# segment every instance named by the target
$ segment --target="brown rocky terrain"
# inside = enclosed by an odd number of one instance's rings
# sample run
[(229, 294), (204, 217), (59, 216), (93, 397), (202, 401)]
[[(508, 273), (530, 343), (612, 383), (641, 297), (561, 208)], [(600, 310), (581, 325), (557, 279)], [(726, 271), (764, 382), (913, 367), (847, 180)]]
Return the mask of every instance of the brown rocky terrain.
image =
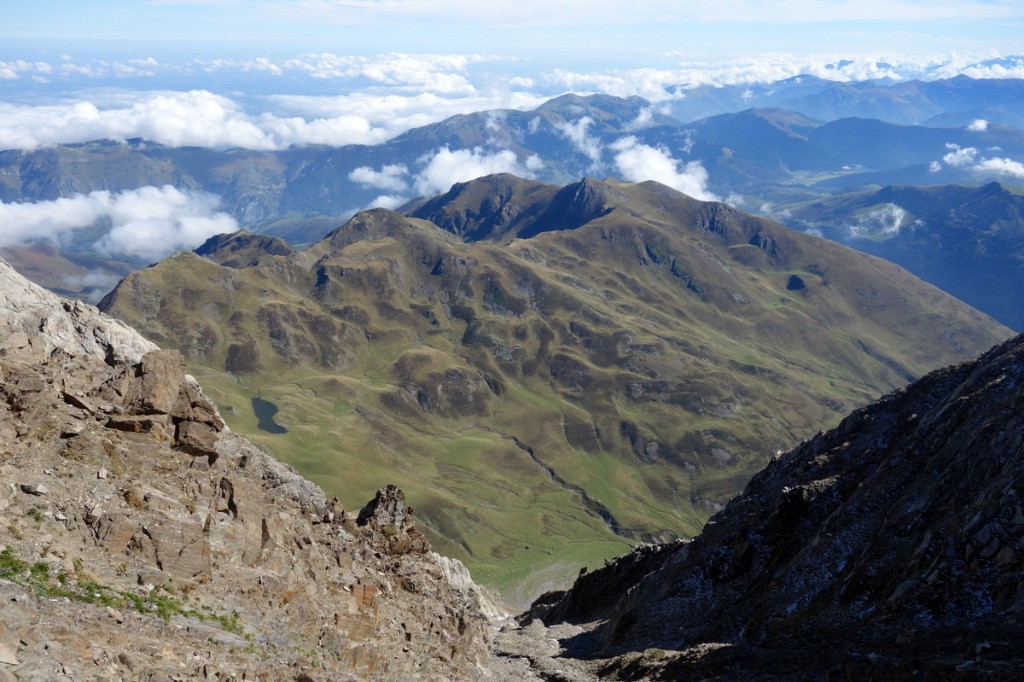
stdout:
[(548, 595), (535, 604), (522, 630), (503, 633), (500, 647), (507, 655), (527, 658), (550, 679), (827, 679), (831, 680), (948, 679), (1018, 680), (1024, 665), (1024, 499), (1024, 335), (994, 348), (976, 361), (948, 367), (849, 415), (839, 426), (774, 459), (692, 542), (646, 547), (580, 578), (568, 592)]
[(180, 353), (160, 350), (126, 326), (79, 302), (65, 301), (27, 282), (0, 260), (0, 600), (0, 680), (443, 680), (488, 677), (491, 605), (459, 563), (433, 553), (414, 523), (401, 491), (389, 485), (361, 511), (346, 510), (292, 470), (226, 428), (215, 407), (184, 369)]

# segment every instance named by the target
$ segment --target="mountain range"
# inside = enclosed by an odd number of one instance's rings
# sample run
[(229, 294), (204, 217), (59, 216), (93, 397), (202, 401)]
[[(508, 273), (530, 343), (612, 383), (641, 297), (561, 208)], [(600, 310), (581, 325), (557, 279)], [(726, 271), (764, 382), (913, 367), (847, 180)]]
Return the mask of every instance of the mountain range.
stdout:
[(773, 108), (790, 110), (818, 120), (831, 121), (843, 118), (875, 119), (901, 125), (920, 125), (932, 127), (965, 127), (977, 119), (1024, 129), (1021, 105), (1024, 101), (1024, 86), (1020, 79), (976, 79), (964, 75), (936, 80), (893, 80), (884, 78), (861, 81), (837, 81), (806, 75), (801, 75), (766, 84), (720, 85), (687, 88), (680, 91), (685, 96), (672, 100), (671, 114), (679, 120), (689, 122), (725, 113), (734, 113), (752, 108)]
[(100, 306), (164, 346), (180, 349), (233, 428), (248, 435), (343, 499), (366, 496), (384, 471), (407, 492), (435, 546), (467, 562), (476, 577), (518, 603), (637, 542), (689, 537), (771, 457), (837, 420), (845, 412), (924, 373), (938, 364), (968, 357), (1007, 335), (1009, 330), (886, 262), (714, 202), (699, 202), (656, 182), (634, 184), (587, 179), (561, 187), (500, 174), (457, 185), (444, 195), (410, 207), (408, 216), (381, 209), (361, 213), (308, 248), (296, 251), (283, 240), (241, 233), (213, 238), (195, 254), (182, 253), (126, 277)]
[[(115, 219), (0, 250), (18, 269), (60, 294), (98, 299), (108, 316), (30, 285), (0, 259), (0, 632), (0, 674), (22, 678), (359, 679), (1016, 679), (1024, 661), (1021, 476), (1024, 337), (1005, 340), (1024, 323), (1020, 301), (1022, 190), (999, 180), (1021, 174), (1020, 81), (835, 82), (803, 77), (763, 87), (690, 88), (668, 106), (633, 98), (566, 95), (527, 112), (493, 111), (454, 117), (373, 147), (295, 148), (280, 153), (161, 147), (139, 139), (0, 153), (0, 200), (37, 201), (153, 185), (215, 193), (246, 230), (212, 236), (197, 248), (151, 263), (109, 257), (97, 244)], [(636, 183), (590, 175), (630, 175), (640, 163), (708, 202), (652, 180)], [(465, 569), (514, 607), (528, 608), (515, 626)], [(451, 170), (515, 169), (451, 184)]]
[[(950, 183), (972, 187), (999, 180), (1011, 195), (1024, 149), (1024, 134), (1005, 116), (948, 125), (961, 111), (982, 117), (984, 107), (1012, 111), (1019, 96), (1017, 82), (961, 78), (944, 81), (899, 83), (870, 82), (841, 84), (805, 78), (747, 91), (692, 89), (672, 106), (694, 106), (705, 97), (725, 98), (708, 111), (728, 110), (739, 101), (758, 107), (686, 121), (691, 116), (634, 97), (564, 95), (529, 111), (500, 110), (461, 115), (410, 131), (378, 146), (298, 147), (279, 152), (165, 147), (143, 140), (94, 142), (35, 150), (0, 152), (0, 199), (6, 203), (54, 201), (95, 192), (136, 192), (141, 187), (174, 187), (190, 193), (206, 193), (243, 228), (303, 246), (314, 242), (364, 206), (380, 205), (408, 212), (448, 187), (461, 173), (482, 174), (494, 166), (558, 186), (585, 176), (635, 177), (638, 165), (663, 168), (658, 178), (700, 198), (724, 198), (731, 204), (828, 237), (893, 261), (1019, 330), (1024, 323), (1012, 287), (996, 285), (995, 273), (1016, 277), (1012, 237), (1019, 222), (1008, 201), (979, 204)], [(100, 240), (112, 226), (102, 219), (90, 228), (65, 231), (48, 243), (13, 244), (0, 249), (0, 254), (26, 275), (53, 290), (95, 302), (127, 271), (150, 264), (151, 258), (109, 252)], [(949, 211), (918, 210), (907, 223), (927, 226), (892, 239), (850, 237), (849, 229), (865, 216), (889, 216), (891, 204), (907, 215), (908, 208), (893, 200), (856, 209), (857, 202), (891, 187), (917, 187)], [(920, 107), (918, 113), (881, 119), (851, 118), (851, 114), (884, 116), (865, 107), (878, 102)], [(809, 98), (835, 99), (832, 114), (793, 103)]]
[[(79, 302), (64, 301), (28, 282), (0, 260), (0, 520), (0, 589), (5, 603), (0, 655), (3, 675), (35, 680), (71, 676), (155, 679), (478, 679), (564, 680), (721, 678), (728, 679), (1015, 679), (1021, 666), (1021, 461), (1023, 437), (1018, 410), (1024, 380), (1024, 336), (1000, 344), (977, 360), (941, 369), (849, 416), (786, 454), (778, 453), (694, 540), (644, 546), (579, 577), (570, 590), (546, 593), (520, 618), (521, 628), (505, 621), (457, 562), (430, 552), (400, 491), (389, 485), (356, 514), (231, 431), (174, 351), (160, 350), (132, 330)], [(506, 246), (584, 230), (589, 223), (553, 233), (538, 229), (536, 216), (581, 214), (530, 201), (559, 188), (527, 187), (510, 193), (501, 214), (522, 219), (482, 220), (468, 185), (429, 210), (504, 244), (504, 225), (519, 234), (538, 232)], [(211, 240), (204, 253), (237, 273), (297, 255), (280, 240), (236, 234)], [(327, 237), (342, 248), (430, 226), (377, 210)], [(620, 209), (582, 182), (566, 191), (606, 217)], [(727, 239), (739, 226), (724, 214), (713, 231)], [(673, 213), (693, 201), (669, 195), (655, 192)], [(636, 201), (658, 187), (614, 187)], [(765, 278), (785, 273), (765, 267)]]
[[(455, 116), (405, 133), (379, 145), (352, 145), (336, 148), (309, 146), (271, 153), (237, 149), (172, 148), (137, 139), (124, 142), (99, 141), (27, 151), (0, 151), (0, 199), (6, 203), (48, 201), (96, 191), (123, 191), (168, 184), (182, 190), (208, 192), (220, 197), (221, 205), (241, 226), (304, 244), (315, 240), (333, 223), (379, 201), (395, 209), (402, 201), (446, 191), (453, 169), (431, 167), (438, 158), (467, 166), (500, 164), (505, 170), (559, 185), (592, 175), (633, 179), (621, 145), (627, 143), (665, 155), (667, 165), (699, 162), (708, 173), (706, 193), (741, 201), (750, 208), (814, 198), (870, 184), (927, 184), (1005, 179), (1000, 170), (980, 164), (985, 157), (1024, 159), (1024, 132), (994, 120), (975, 130), (965, 124), (931, 127), (851, 116), (822, 118), (776, 107), (751, 108), (685, 122), (660, 113), (661, 108), (637, 97), (563, 95), (531, 111), (495, 110)], [(1013, 109), (1014, 80), (1001, 89), (990, 81), (970, 81), (971, 87), (997, 89), (992, 101)], [(942, 164), (951, 146), (974, 150), (981, 158), (958, 165)], [(98, 236), (83, 230), (63, 245), (74, 254), (90, 248)]]

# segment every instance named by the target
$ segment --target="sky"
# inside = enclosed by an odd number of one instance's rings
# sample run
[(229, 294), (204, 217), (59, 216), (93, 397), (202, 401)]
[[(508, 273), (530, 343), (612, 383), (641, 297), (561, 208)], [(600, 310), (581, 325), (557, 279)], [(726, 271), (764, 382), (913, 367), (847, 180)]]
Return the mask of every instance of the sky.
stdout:
[(787, 51), (870, 51), (894, 48), (917, 53), (996, 49), (1005, 52), (1016, 51), (1024, 10), (1018, 0), (673, 0), (491, 0), (487, 2), (454, 0), (134, 0), (43, 0), (5, 3), (3, 37), (41, 41), (97, 40), (144, 43), (167, 40), (188, 42), (200, 48), (232, 45), (245, 51), (254, 48), (270, 53), (318, 51), (363, 54), (397, 51), (415, 53), (490, 52), (580, 63), (609, 60), (639, 63), (660, 52), (681, 51), (721, 57), (740, 52)]
[(628, 3), (618, 0), (218, 0), (37, 0), (6, 3), (0, 34), (0, 149), (30, 149), (52, 144), (144, 137), (166, 144), (280, 149), (295, 144), (380, 143), (406, 130), (456, 114), (495, 108), (528, 109), (564, 92), (640, 95), (656, 103), (681, 96), (687, 87), (704, 84), (764, 83), (805, 73), (839, 80), (937, 78), (966, 73), (973, 76), (1023, 76), (1024, 6), (1020, 0), (653, 0)]
[[(659, 106), (697, 86), (763, 83), (805, 74), (838, 80), (1024, 76), (1024, 3), (1020, 0), (550, 0), (244, 0), (19, 0), (5, 3), (0, 28), (0, 149), (32, 150), (51, 145), (139, 137), (163, 144), (272, 150), (307, 144), (379, 144), (407, 130), (457, 114), (490, 109), (531, 109), (564, 92), (639, 95)], [(76, 211), (124, 228), (123, 239), (96, 243), (99, 250), (133, 249), (135, 234), (170, 234), (159, 253), (184, 246), (226, 223), (214, 197), (181, 195), (166, 188), (140, 188), (122, 196), (95, 194), (67, 198), (78, 203), (40, 205), (32, 209), (0, 203), (0, 244), (20, 241), (12, 235), (77, 229)], [(399, 201), (394, 189), (442, 191), (457, 169), (529, 171), (528, 160), (470, 150), (438, 150), (415, 178), (371, 168), (354, 180), (381, 183), (382, 205)], [(702, 169), (625, 138), (614, 151), (622, 173), (630, 178), (659, 177), (699, 195), (707, 176)], [(585, 129), (565, 132), (586, 141)], [(34, 227), (30, 215), (45, 222)]]

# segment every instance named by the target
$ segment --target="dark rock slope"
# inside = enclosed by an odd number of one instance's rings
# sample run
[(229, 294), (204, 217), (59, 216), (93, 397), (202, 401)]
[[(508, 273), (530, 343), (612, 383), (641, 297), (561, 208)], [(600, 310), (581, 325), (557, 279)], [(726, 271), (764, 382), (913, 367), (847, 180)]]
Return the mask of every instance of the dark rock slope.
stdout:
[(126, 326), (83, 304), (65, 301), (28, 283), (0, 260), (0, 603), (0, 679), (37, 680), (227, 680), (468, 679), (482, 676), (488, 665), (489, 605), (460, 564), (435, 554), (415, 528), (401, 492), (388, 486), (357, 518), (290, 469), (228, 430), (213, 405), (185, 373), (180, 353), (160, 350)]
[(562, 641), (563, 655), (601, 660), (600, 674), (620, 678), (691, 679), (1018, 679), (1024, 662), (1024, 416), (1024, 335), (996, 347), (976, 361), (943, 369), (850, 415), (838, 427), (773, 460), (692, 542), (643, 549), (581, 578), (569, 592), (534, 605), (533, 616), (549, 624), (604, 622)]

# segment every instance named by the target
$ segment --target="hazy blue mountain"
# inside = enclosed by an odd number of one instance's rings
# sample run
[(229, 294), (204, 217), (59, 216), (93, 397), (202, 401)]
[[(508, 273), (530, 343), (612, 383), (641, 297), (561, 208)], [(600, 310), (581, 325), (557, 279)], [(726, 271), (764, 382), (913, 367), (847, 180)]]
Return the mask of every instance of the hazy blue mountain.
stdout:
[[(872, 181), (871, 173), (888, 172), (910, 173), (917, 184), (933, 184), (939, 172), (962, 179), (977, 174), (976, 163), (953, 167), (941, 161), (952, 149), (949, 145), (977, 150), (976, 161), (985, 156), (1018, 157), (1024, 154), (1024, 134), (1019, 129), (994, 125), (984, 131), (899, 125), (872, 119), (848, 118), (824, 123), (790, 111), (777, 109), (761, 110), (751, 109), (739, 113), (716, 116), (686, 125), (693, 141), (693, 154), (705, 162), (711, 177), (735, 190), (742, 185), (742, 178), (734, 176), (739, 168), (754, 183), (782, 184), (796, 180), (813, 185), (814, 178), (798, 177), (802, 173), (830, 174), (836, 177), (822, 176), (822, 188), (866, 184)], [(932, 161), (942, 166), (938, 171), (932, 170)]]
[(963, 127), (980, 118), (990, 123), (1024, 127), (1024, 81), (1017, 79), (976, 79), (961, 75), (953, 78), (927, 81), (917, 80), (898, 82), (886, 79), (854, 82), (841, 82), (806, 76), (800, 76), (763, 85), (707, 86), (679, 90), (685, 96), (672, 102), (671, 111), (674, 117), (688, 122), (723, 113), (733, 113), (752, 108), (784, 108), (824, 121), (855, 117), (879, 119), (894, 123), (951, 127)]
[(1019, 293), (1024, 285), (1024, 193), (1021, 189), (993, 182), (983, 186), (887, 187), (869, 192), (841, 195), (795, 207), (788, 222), (791, 226), (815, 230), (832, 239), (896, 263), (922, 278), (1017, 330), (1024, 329), (1024, 302)]

